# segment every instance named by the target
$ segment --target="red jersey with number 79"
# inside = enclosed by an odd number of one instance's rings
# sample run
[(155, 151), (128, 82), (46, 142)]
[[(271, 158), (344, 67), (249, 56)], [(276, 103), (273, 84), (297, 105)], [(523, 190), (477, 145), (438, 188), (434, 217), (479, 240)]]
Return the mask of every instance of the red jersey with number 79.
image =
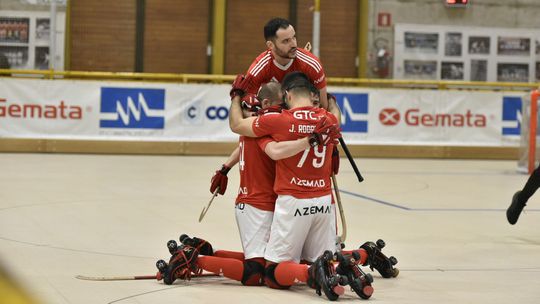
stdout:
[[(333, 144), (329, 144), (325, 146), (322, 145), (310, 148), (291, 157), (276, 161), (276, 179), (274, 185), (275, 192), (280, 195), (289, 195), (299, 198), (309, 198), (318, 197), (331, 194), (331, 185), (330, 181), (331, 171), (331, 156), (333, 148)], [(336, 117), (325, 109), (312, 107), (301, 107), (289, 110), (285, 110), (280, 113), (270, 113), (259, 117), (254, 121), (252, 126), (254, 133), (258, 136), (270, 135), (276, 142), (294, 140), (305, 137), (312, 133), (317, 123), (321, 117), (326, 116), (330, 123), (337, 123)]]
[(287, 65), (283, 66), (275, 61), (272, 52), (268, 50), (260, 54), (251, 65), (246, 75), (249, 84), (245, 91), (250, 93), (257, 94), (260, 86), (271, 81), (281, 82), (285, 75), (289, 73), (298, 71), (306, 74), (316, 88), (320, 90), (326, 87), (326, 79), (324, 70), (318, 58), (307, 50), (301, 48), (297, 48), (296, 53), (296, 57), (290, 61)]

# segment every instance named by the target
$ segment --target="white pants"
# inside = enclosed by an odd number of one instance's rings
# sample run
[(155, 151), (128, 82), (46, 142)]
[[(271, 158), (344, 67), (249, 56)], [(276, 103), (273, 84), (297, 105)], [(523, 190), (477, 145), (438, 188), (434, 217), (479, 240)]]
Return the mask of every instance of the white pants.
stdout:
[(336, 226), (335, 209), (331, 202), (331, 195), (321, 197), (306, 199), (300, 199), (287, 195), (283, 196), (279, 195), (276, 202), (270, 237), (266, 250), (265, 259), (277, 263), (285, 261), (291, 261), (300, 262), (301, 259), (311, 262), (315, 261), (325, 250), (335, 251), (336, 231)]
[(265, 252), (270, 235), (270, 230), (274, 213), (271, 211), (262, 210), (245, 203), (240, 203), (235, 206), (235, 211), (236, 219), (243, 248), (245, 259), (248, 259), (265, 256)]

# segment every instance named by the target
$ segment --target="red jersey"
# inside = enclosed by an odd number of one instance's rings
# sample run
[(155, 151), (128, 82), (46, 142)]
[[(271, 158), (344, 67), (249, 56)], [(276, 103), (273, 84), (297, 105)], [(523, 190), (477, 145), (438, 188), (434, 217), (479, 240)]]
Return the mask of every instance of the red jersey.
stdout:
[[(329, 144), (325, 146), (312, 147), (291, 157), (276, 161), (276, 179), (274, 183), (274, 189), (277, 194), (284, 195), (289, 195), (299, 198), (309, 198), (318, 197), (331, 194), (331, 185), (330, 181), (331, 171), (331, 157), (333, 148), (333, 144)], [(258, 136), (270, 135), (276, 141), (282, 141), (295, 140), (307, 136), (311, 134), (320, 117), (326, 116), (332, 123), (337, 123), (336, 117), (329, 112), (321, 108), (316, 108), (311, 107), (302, 107), (289, 110), (283, 110), (282, 113), (271, 113), (259, 117), (254, 121), (252, 126), (254, 133)]]
[(240, 172), (240, 184), (236, 204), (245, 203), (262, 210), (273, 211), (275, 206), (275, 201), (277, 197), (273, 189), (275, 174), (275, 163), (259, 146), (258, 142), (272, 140), (269, 138), (253, 138), (241, 136), (239, 142), (240, 157), (238, 165)]
[(297, 48), (296, 53), (296, 57), (289, 62), (285, 67), (275, 61), (271, 50), (267, 50), (258, 56), (251, 65), (247, 72), (246, 79), (250, 79), (250, 83), (246, 91), (250, 93), (257, 94), (260, 86), (271, 81), (281, 82), (285, 75), (291, 72), (299, 71), (305, 73), (316, 88), (320, 90), (326, 86), (326, 79), (324, 71), (318, 58), (307, 50), (301, 48)]

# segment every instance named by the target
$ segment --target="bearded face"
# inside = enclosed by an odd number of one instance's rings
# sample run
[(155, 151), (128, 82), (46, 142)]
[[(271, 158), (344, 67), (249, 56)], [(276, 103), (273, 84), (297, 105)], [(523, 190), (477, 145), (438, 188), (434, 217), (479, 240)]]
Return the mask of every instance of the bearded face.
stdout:
[(296, 56), (297, 43), (296, 38), (296, 34), (294, 28), (290, 26), (285, 29), (280, 28), (276, 33), (276, 38), (273, 42), (271, 47), (273, 52), (274, 52), (275, 56), (280, 57), (284, 59), (294, 59)]

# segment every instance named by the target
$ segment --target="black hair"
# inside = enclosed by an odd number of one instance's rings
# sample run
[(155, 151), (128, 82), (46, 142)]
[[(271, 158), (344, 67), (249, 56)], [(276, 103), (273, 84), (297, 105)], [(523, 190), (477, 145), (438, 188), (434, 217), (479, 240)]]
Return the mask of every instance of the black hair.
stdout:
[(292, 72), (287, 74), (282, 81), (283, 101), (286, 101), (287, 96), (288, 92), (295, 91), (298, 95), (298, 93), (303, 94), (309, 94), (318, 91), (313, 85), (310, 81), (306, 74), (299, 72)]
[(283, 18), (276, 17), (268, 21), (264, 27), (264, 36), (266, 41), (272, 40), (276, 38), (276, 34), (279, 29), (287, 29), (291, 24), (289, 21)]
[(282, 91), (290, 91), (291, 89), (303, 87), (308, 89), (311, 92), (319, 96), (319, 91), (312, 83), (308, 76), (304, 73), (297, 71), (293, 72), (289, 72), (283, 79), (281, 83)]

